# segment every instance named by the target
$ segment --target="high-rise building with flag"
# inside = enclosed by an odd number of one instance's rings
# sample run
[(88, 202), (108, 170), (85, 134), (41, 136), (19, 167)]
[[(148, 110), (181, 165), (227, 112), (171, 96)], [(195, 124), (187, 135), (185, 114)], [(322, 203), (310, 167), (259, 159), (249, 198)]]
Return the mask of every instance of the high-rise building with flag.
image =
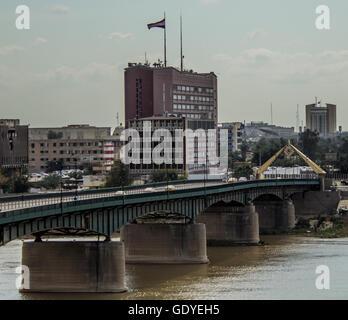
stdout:
[(165, 67), (159, 63), (152, 67), (148, 64), (133, 63), (129, 63), (125, 71), (125, 121), (126, 125), (131, 120), (155, 116), (169, 116), (186, 118), (192, 122), (191, 126), (195, 128), (216, 128), (218, 116), (217, 89), (217, 77), (214, 72), (206, 73), (199, 73), (192, 71), (181, 71), (173, 67)]

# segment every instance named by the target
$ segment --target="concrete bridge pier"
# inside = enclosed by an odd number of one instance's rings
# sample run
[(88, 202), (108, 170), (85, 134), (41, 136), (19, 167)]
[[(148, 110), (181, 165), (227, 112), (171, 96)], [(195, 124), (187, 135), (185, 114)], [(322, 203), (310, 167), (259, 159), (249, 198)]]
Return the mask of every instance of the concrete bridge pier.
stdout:
[(182, 223), (135, 223), (124, 225), (121, 229), (120, 239), (125, 243), (125, 251), (126, 263), (163, 264), (195, 264), (208, 263), (206, 244), (206, 232), (204, 224), (200, 224), (190, 223), (186, 224)]
[(295, 208), (293, 202), (290, 200), (276, 201), (278, 200), (270, 200), (266, 201), (254, 201), (254, 204), (259, 215), (260, 233), (266, 233), (279, 232), (286, 231), (295, 227)]
[(255, 209), (254, 205), (241, 206), (243, 205), (236, 206), (221, 203), (210, 207), (207, 209), (196, 218), (196, 221), (206, 225), (207, 233), (207, 245), (212, 246), (247, 245), (255, 245), (260, 242), (259, 233), (259, 225), (258, 214)]
[(24, 242), (22, 249), (22, 265), (29, 267), (29, 288), (20, 289), (21, 292), (95, 292), (114, 293), (128, 291), (125, 282), (125, 264), (124, 245), (120, 242), (105, 242), (51, 241), (39, 242)]

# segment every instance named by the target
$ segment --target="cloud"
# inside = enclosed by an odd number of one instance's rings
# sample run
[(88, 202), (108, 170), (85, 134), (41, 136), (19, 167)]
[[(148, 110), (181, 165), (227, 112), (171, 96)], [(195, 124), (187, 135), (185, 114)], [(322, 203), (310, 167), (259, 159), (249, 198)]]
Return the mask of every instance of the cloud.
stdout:
[(50, 12), (54, 14), (60, 15), (64, 15), (69, 13), (70, 9), (70, 8), (64, 5), (55, 5), (50, 8)]
[(70, 82), (79, 83), (85, 81), (98, 82), (116, 77), (119, 73), (117, 65), (112, 65), (94, 62), (92, 62), (87, 65), (83, 66), (79, 68), (62, 65), (43, 73), (33, 75), (37, 81), (49, 82), (50, 81), (67, 82), (72, 83)]
[(122, 39), (126, 39), (130, 37), (131, 37), (132, 34), (130, 33), (113, 32), (112, 32), (113, 33), (109, 34), (108, 39), (113, 39), (117, 38)]
[(0, 47), (0, 56), (10, 55), (10, 54), (18, 52), (24, 51), (24, 47), (13, 45), (7, 45), (9, 46)]
[(267, 33), (263, 30), (261, 29), (258, 29), (248, 32), (246, 36), (247, 40), (255, 40), (261, 38), (263, 38), (266, 34)]
[(46, 39), (42, 37), (38, 37), (38, 39), (37, 37), (34, 43), (34, 44), (38, 45), (47, 43), (47, 39)]
[(203, 4), (207, 5), (211, 4), (215, 4), (219, 2), (221, 0), (200, 0)]
[(281, 84), (290, 84), (316, 83), (320, 82), (328, 84), (333, 84), (342, 81), (348, 77), (348, 50), (328, 51), (315, 53), (299, 52), (290, 54), (263, 48), (247, 49), (237, 55), (231, 55), (220, 53), (213, 56), (214, 60), (221, 63), (222, 72), (230, 75), (234, 78), (243, 78), (256, 81), (268, 81)]

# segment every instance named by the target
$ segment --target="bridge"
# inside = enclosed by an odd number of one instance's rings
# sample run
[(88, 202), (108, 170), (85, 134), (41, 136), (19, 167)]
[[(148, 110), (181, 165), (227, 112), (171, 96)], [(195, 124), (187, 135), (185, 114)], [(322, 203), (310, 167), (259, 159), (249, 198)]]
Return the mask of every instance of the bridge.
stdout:
[[(320, 192), (324, 190), (324, 171), (289, 142), (256, 171), (257, 180), (229, 183), (218, 181), (180, 181), (146, 185), (94, 190), (31, 195), (20, 195), (0, 198), (0, 246), (14, 240), (29, 236), (34, 237), (36, 241), (24, 241), (22, 249), (22, 264), (28, 272), (21, 291), (33, 292), (122, 292), (127, 290), (125, 282), (125, 263), (208, 263), (207, 245), (258, 245), (260, 241), (259, 232), (289, 230), (295, 226), (295, 208), (293, 200), (297, 198), (302, 204), (307, 202), (306, 194), (316, 193), (318, 197), (325, 197)], [(316, 175), (299, 179), (265, 179), (263, 174), (282, 152), (289, 156), (296, 153), (311, 167)], [(70, 241), (78, 236), (98, 236), (98, 241)], [(69, 236), (69, 241), (43, 241), (46, 236), (60, 237)], [(120, 241), (112, 241), (111, 236), (120, 231)], [(102, 235), (104, 241), (99, 241)]]
[(175, 190), (169, 190), (166, 183), (146, 185), (141, 187), (112, 188), (81, 192), (77, 196), (72, 192), (6, 197), (0, 199), (0, 245), (3, 245), (15, 239), (34, 234), (38, 238), (54, 230), (66, 230), (66, 234), (75, 229), (74, 235), (103, 235), (108, 239), (126, 223), (152, 212), (163, 211), (180, 214), (192, 219), (213, 205), (220, 202), (233, 203), (238, 206), (245, 206), (265, 195), (271, 195), (274, 199), (283, 200), (291, 199), (292, 194), (312, 190), (319, 190), (321, 182), (317, 179), (277, 179), (275, 180), (258, 180), (232, 183), (210, 182), (202, 187), (203, 181), (184, 183), (180, 181), (170, 183), (175, 186)]
[[(259, 241), (259, 229), (266, 228), (288, 229), (294, 226), (295, 212), (291, 198), (296, 194), (320, 190), (320, 179), (275, 179), (273, 180), (256, 180), (232, 183), (197, 181), (198, 182), (182, 181), (172, 182), (170, 187), (166, 183), (120, 188), (113, 188), (78, 192), (68, 192), (10, 197), (1, 197), (0, 202), (0, 245), (28, 236), (34, 236), (36, 241), (24, 241), (22, 249), (22, 264), (29, 270), (30, 286), (26, 287), (24, 280), (22, 292), (122, 292), (127, 290), (125, 282), (125, 263), (208, 263), (206, 244), (221, 245), (233, 245), (238, 244), (257, 245)], [(98, 236), (98, 241), (43, 241), (43, 236), (72, 236)], [(111, 241), (111, 235), (121, 231), (120, 241)], [(99, 241), (99, 236), (103, 236), (104, 241)], [(160, 217), (160, 223), (153, 222)]]

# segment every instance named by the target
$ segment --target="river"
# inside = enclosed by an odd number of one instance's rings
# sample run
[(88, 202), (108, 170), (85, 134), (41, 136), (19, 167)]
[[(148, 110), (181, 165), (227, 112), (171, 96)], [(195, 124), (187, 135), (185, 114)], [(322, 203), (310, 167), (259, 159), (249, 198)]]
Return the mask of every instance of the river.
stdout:
[[(14, 270), (20, 265), (22, 241), (16, 240), (0, 248), (0, 299), (171, 299), (320, 299), (348, 299), (348, 238), (342, 239), (323, 239), (281, 235), (283, 236), (263, 236), (266, 246), (234, 247), (208, 247), (208, 254), (211, 263), (205, 265), (126, 265), (126, 281), (129, 291), (121, 294), (50, 294), (46, 293), (24, 294), (19, 293), (15, 286), (17, 275)], [(317, 276), (316, 269), (320, 265), (327, 265), (330, 270), (330, 290), (318, 290), (315, 284)]]

